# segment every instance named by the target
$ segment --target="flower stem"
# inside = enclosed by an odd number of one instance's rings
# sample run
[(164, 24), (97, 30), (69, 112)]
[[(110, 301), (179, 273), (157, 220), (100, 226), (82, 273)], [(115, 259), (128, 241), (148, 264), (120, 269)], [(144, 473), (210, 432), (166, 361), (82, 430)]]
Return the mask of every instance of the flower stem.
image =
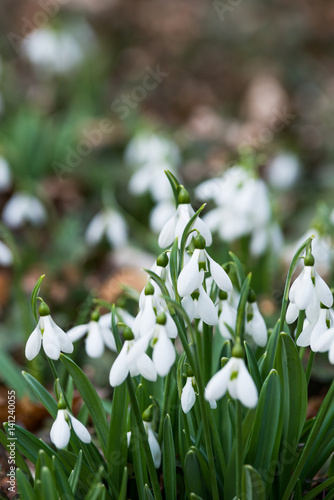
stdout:
[(203, 380), (201, 374), (199, 359), (197, 350), (195, 347), (195, 357), (189, 346), (186, 334), (178, 316), (174, 316), (174, 320), (177, 326), (181, 342), (187, 355), (188, 361), (194, 372), (198, 388), (198, 394), (201, 413), (203, 422), (204, 439), (208, 458), (208, 462), (212, 487), (212, 500), (219, 500), (219, 495), (215, 467), (211, 437), (210, 432), (210, 428), (207, 410), (207, 404), (204, 397), (204, 389)]
[(140, 411), (138, 402), (133, 385), (132, 377), (128, 374), (127, 381), (127, 386), (131, 403), (132, 410), (136, 421), (138, 433), (139, 433), (144, 452), (147, 465), (152, 485), (155, 500), (162, 500), (162, 496), (156, 470), (154, 464), (151, 452), (148, 441), (148, 438), (145, 430)]
[(306, 442), (303, 450), (301, 454), (296, 467), (284, 493), (282, 500), (289, 500), (290, 498), (296, 483), (309, 456), (309, 454), (317, 438), (320, 429), (323, 423), (333, 399), (334, 395), (334, 381), (333, 381), (327, 394), (321, 406), (308, 438)]
[(309, 383), (312, 371), (313, 363), (315, 357), (315, 353), (311, 350), (310, 351), (309, 357), (306, 370), (306, 374), (307, 384)]
[(288, 304), (289, 292), (293, 274), (299, 258), (301, 253), (303, 252), (305, 248), (309, 245), (313, 238), (312, 236), (306, 240), (298, 249), (292, 261), (288, 272), (284, 290), (279, 326), (278, 333), (282, 332), (284, 327), (285, 318)]
[(242, 500), (242, 481), (243, 459), (243, 454), (242, 431), (242, 412), (241, 403), (236, 399), (236, 496), (238, 500)]

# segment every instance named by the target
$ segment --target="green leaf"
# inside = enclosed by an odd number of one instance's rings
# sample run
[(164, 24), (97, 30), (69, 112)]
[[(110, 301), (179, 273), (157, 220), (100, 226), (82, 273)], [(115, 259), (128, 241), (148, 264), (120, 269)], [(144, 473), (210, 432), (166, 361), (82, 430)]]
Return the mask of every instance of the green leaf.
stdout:
[(250, 464), (259, 471), (266, 486), (266, 493), (270, 491), (275, 472), (275, 464), (277, 463), (282, 429), (282, 388), (280, 378), (276, 371), (272, 370), (264, 382), (259, 398), (251, 435), (248, 453), (245, 461)]
[(126, 500), (127, 498), (127, 489), (128, 475), (128, 471), (127, 467), (124, 467), (120, 491), (118, 498), (118, 500)]
[(244, 334), (245, 326), (245, 316), (248, 294), (250, 287), (251, 277), (251, 273), (249, 273), (242, 286), (237, 310), (236, 329), (236, 338), (242, 339)]
[(145, 495), (145, 499), (148, 500), (155, 500), (153, 495), (148, 485), (146, 483), (144, 489)]
[(44, 450), (40, 450), (38, 455), (37, 464), (36, 462), (35, 477), (37, 479), (41, 479), (41, 472), (43, 467), (47, 467), (50, 471), (53, 471), (53, 467), (52, 458), (46, 454)]
[(81, 449), (78, 454), (77, 460), (75, 464), (74, 469), (72, 470), (68, 480), (72, 492), (73, 492), (74, 495), (76, 492), (77, 487), (80, 475), (82, 463), (82, 459), (83, 453)]
[[(38, 457), (39, 452), (42, 448), (51, 458), (54, 453), (54, 450), (32, 434), (28, 431), (17, 425), (14, 426), (15, 432), (15, 437), (17, 438), (16, 445), (18, 450), (33, 463), (36, 464)], [(4, 426), (8, 435), (8, 425), (6, 422)]]
[(163, 434), (163, 475), (165, 491), (166, 498), (170, 500), (176, 500), (176, 475), (175, 452), (172, 427), (171, 426), (170, 416), (167, 414), (164, 421)]
[(131, 435), (130, 446), (132, 453), (133, 458), (134, 474), (136, 482), (138, 497), (139, 495), (139, 500), (145, 500), (145, 495), (144, 484), (145, 480), (148, 481), (146, 466), (145, 460), (141, 449), (141, 445), (139, 431), (134, 416), (132, 416), (131, 423)]
[(73, 492), (69, 483), (69, 479), (68, 479), (63, 467), (62, 463), (58, 456), (54, 456), (52, 457), (54, 472), (55, 476), (57, 485), (57, 489), (60, 495), (60, 498), (66, 498), (66, 500), (74, 500)]
[(180, 184), (179, 183), (175, 176), (168, 170), (165, 170), (165, 175), (166, 173), (167, 178), (170, 183), (172, 189), (176, 208), (178, 205), (178, 188)]
[(242, 486), (242, 496), (243, 500), (266, 500), (265, 489), (262, 479), (260, 475), (257, 470), (250, 465), (244, 465), (243, 469)]
[(245, 273), (242, 264), (236, 255), (231, 251), (230, 250), (229, 254), (233, 260), (236, 269), (238, 280), (239, 286), (241, 290), (243, 284), (245, 280)]
[(270, 371), (274, 366), (276, 351), (279, 335), (279, 323), (278, 320), (270, 335), (267, 344), (266, 351), (261, 359), (263, 360), (259, 362), (260, 371), (262, 379), (265, 379), (268, 375)]
[[(16, 449), (15, 460), (16, 466), (21, 469), (21, 471), (28, 475), (31, 479), (32, 477), (31, 472), (26, 462), (21, 454), (22, 453), (19, 453), (18, 449)], [(6, 434), (0, 429), (0, 443), (9, 451), (11, 450), (7, 447), (10, 443)]]
[(43, 275), (41, 275), (35, 285), (31, 295), (31, 306), (34, 317), (36, 321), (37, 324), (39, 320), (38, 314), (37, 301), (37, 299), (41, 284), (45, 276), (45, 274)]
[(2, 381), (6, 383), (6, 386), (16, 391), (16, 397), (21, 398), (27, 393), (27, 389), (21, 374), (20, 370), (14, 361), (9, 354), (3, 351), (0, 351), (0, 374)]
[(23, 472), (19, 469), (17, 469), (16, 472), (16, 477), (18, 489), (18, 491), (20, 494), (20, 499), (23, 500), (36, 500), (36, 496), (33, 488)]
[(57, 494), (57, 490), (55, 481), (50, 470), (45, 466), (43, 466), (41, 472), (41, 487), (42, 497), (43, 499), (54, 500), (59, 500), (59, 495)]
[(184, 475), (187, 493), (189, 498), (192, 492), (206, 500), (206, 493), (205, 482), (197, 455), (192, 448), (190, 449), (187, 454), (185, 458), (184, 465)]
[(169, 265), (170, 269), (171, 279), (173, 287), (173, 289), (177, 294), (177, 288), (178, 270), (179, 266), (178, 261), (178, 243), (177, 239), (175, 239), (171, 249), (170, 256), (170, 261)]
[(255, 356), (249, 345), (245, 342), (244, 341), (244, 346), (245, 348), (248, 367), (249, 372), (251, 376), (254, 381), (258, 391), (260, 393), (262, 386), (262, 380), (256, 360)]
[(95, 426), (101, 447), (105, 455), (106, 452), (108, 428), (105, 412), (101, 400), (94, 387), (84, 372), (69, 358), (65, 355), (61, 353), (60, 358), (73, 379), (74, 382), (88, 409)]
[(284, 491), (291, 476), (295, 460), (298, 456), (297, 449), (300, 437), (306, 417), (308, 396), (307, 395), (307, 384), (304, 370), (295, 344), (291, 337), (285, 333), (280, 333), (277, 348), (275, 366), (281, 380), (283, 391), (283, 416), (282, 441), (280, 455), (285, 460), (281, 460), (279, 481), (281, 490), (279, 491)]
[(57, 415), (57, 403), (55, 400), (45, 388), (33, 376), (26, 372), (22, 370), (22, 374), (29, 386), (53, 418), (55, 419)]
[(123, 471), (127, 461), (127, 439), (126, 418), (128, 402), (126, 384), (125, 382), (114, 389), (111, 414), (108, 433), (106, 459), (111, 482), (113, 483), (117, 491), (120, 489)]

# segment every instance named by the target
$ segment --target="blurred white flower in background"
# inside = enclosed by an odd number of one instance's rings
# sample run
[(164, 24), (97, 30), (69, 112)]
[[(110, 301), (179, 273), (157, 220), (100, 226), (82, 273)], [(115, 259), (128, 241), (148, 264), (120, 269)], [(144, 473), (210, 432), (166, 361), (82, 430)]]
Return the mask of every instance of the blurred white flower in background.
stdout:
[(24, 225), (27, 221), (33, 225), (38, 226), (42, 225), (47, 219), (47, 214), (45, 209), (40, 200), (34, 196), (24, 192), (16, 192), (9, 200), (6, 204), (3, 210), (2, 217), (5, 224), (12, 229), (17, 229)]
[(175, 142), (161, 134), (147, 133), (137, 134), (129, 143), (125, 151), (125, 162), (135, 170), (129, 182), (129, 189), (132, 194), (137, 195), (141, 195), (147, 192), (150, 193), (153, 199), (157, 204), (153, 209), (150, 215), (150, 225), (152, 230), (157, 233), (161, 230), (165, 222), (170, 218), (174, 211), (175, 205), (171, 193), (170, 185), (164, 171), (169, 170), (176, 175), (177, 168), (181, 160), (179, 148)]
[[(3, 192), (9, 189), (11, 185), (12, 181), (12, 176), (11, 172), (10, 167), (6, 159), (0, 156), (0, 192)], [(1, 95), (0, 97), (0, 115), (1, 113)]]
[(42, 28), (35, 30), (24, 39), (22, 43), (22, 50), (25, 57), (38, 69), (47, 74), (59, 74), (66, 73), (75, 68), (84, 60), (84, 51), (82, 46), (71, 33), (55, 31), (49, 28)]
[(286, 152), (287, 153), (282, 153), (273, 158), (269, 163), (266, 170), (267, 178), (269, 185), (275, 189), (284, 191), (291, 189), (295, 185), (299, 178), (301, 174), (301, 166), (297, 156), (292, 153)]
[(11, 265), (13, 262), (13, 255), (11, 251), (8, 247), (9, 246), (5, 245), (1, 240), (0, 243), (0, 266), (6, 267)]
[(111, 247), (119, 248), (127, 244), (128, 238), (128, 232), (126, 223), (123, 217), (119, 213), (112, 209), (106, 209), (95, 215), (89, 224), (85, 234), (85, 239), (89, 246), (97, 245), (105, 235)]
[(217, 207), (208, 212), (203, 218), (212, 231), (216, 231), (223, 241), (231, 242), (245, 235), (251, 235), (250, 252), (256, 256), (262, 255), (269, 247), (273, 247), (278, 252), (280, 248), (282, 239), (280, 228), (273, 221), (273, 217), (268, 189), (264, 181), (255, 177), (253, 173), (240, 166), (235, 166), (225, 171), (220, 178), (211, 179), (200, 184), (196, 191), (197, 197), (202, 200), (212, 200), (216, 203)]

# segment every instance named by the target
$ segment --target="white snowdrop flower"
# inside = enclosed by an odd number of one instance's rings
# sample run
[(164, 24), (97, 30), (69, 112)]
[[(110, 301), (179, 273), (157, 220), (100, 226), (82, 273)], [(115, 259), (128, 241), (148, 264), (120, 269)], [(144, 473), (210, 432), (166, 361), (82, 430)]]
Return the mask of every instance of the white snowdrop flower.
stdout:
[(196, 379), (192, 376), (187, 376), (186, 384), (185, 385), (182, 390), (181, 399), (181, 406), (184, 413), (188, 413), (194, 405), (196, 400), (196, 396), (193, 385)]
[(251, 236), (250, 247), (250, 252), (254, 257), (258, 257), (262, 255), (269, 249), (275, 253), (275, 254), (279, 254), (283, 246), (283, 235), (281, 229), (277, 223), (271, 223), (265, 226), (260, 226), (255, 228)]
[(237, 309), (232, 305), (231, 301), (231, 297), (224, 291), (219, 291), (219, 309), (220, 309), (218, 321), (219, 330), (222, 336), (226, 339), (232, 339), (230, 331), (228, 327), (235, 331), (237, 314)]
[(6, 191), (10, 188), (12, 181), (12, 176), (10, 168), (8, 163), (6, 159), (0, 156), (0, 192), (2, 192)]
[[(161, 231), (159, 236), (158, 243), (161, 248), (165, 248), (170, 246), (174, 242), (175, 238), (178, 238), (178, 242), (180, 247), (182, 235), (186, 226), (195, 212), (191, 206), (189, 194), (182, 185), (179, 193), (178, 200), (179, 205), (171, 218), (166, 222)], [(205, 238), (206, 246), (210, 246), (212, 242), (212, 237), (210, 229), (204, 221), (198, 217), (197, 218), (191, 228), (196, 230)], [(187, 241), (187, 245), (189, 244), (193, 236), (190, 234)]]
[(6, 267), (12, 265), (14, 260), (13, 255), (11, 251), (8, 247), (9, 246), (5, 245), (1, 240), (0, 243), (0, 266)]
[(68, 353), (73, 353), (73, 345), (68, 335), (55, 323), (50, 315), (50, 311), (47, 305), (43, 301), (39, 307), (40, 319), (35, 329), (28, 338), (25, 349), (25, 355), (28, 360), (34, 359), (38, 354), (42, 344), (46, 355), (51, 359), (58, 360), (61, 352)]
[[(125, 341), (121, 350), (111, 368), (109, 376), (109, 382), (112, 387), (118, 386), (123, 383), (129, 374), (133, 377), (140, 374), (146, 379), (154, 382), (157, 378), (157, 372), (154, 363), (145, 352), (147, 346), (145, 338), (136, 340), (130, 328), (126, 327), (124, 330), (123, 334)], [(138, 344), (143, 342), (144, 339), (145, 345), (143, 349), (138, 349)], [(136, 346), (137, 351), (134, 356), (131, 356), (131, 351)]]
[(320, 234), (319, 231), (312, 227), (306, 231), (301, 238), (300, 238), (294, 243), (288, 246), (285, 250), (285, 255), (284, 257), (287, 262), (290, 262), (298, 249), (306, 240), (313, 236), (312, 245), (312, 254), (316, 262), (318, 271), (322, 274), (327, 274), (330, 272), (332, 265), (334, 256), (334, 252), (331, 237), (325, 234)]
[(299, 178), (301, 171), (301, 166), (299, 161), (296, 155), (292, 153), (283, 153), (278, 155), (271, 160), (268, 165), (267, 172), (267, 176), (269, 184), (275, 189), (285, 191), (291, 189), (295, 185)]
[(104, 352), (106, 346), (113, 351), (116, 352), (116, 347), (114, 337), (111, 328), (111, 313), (101, 316), (101, 318), (96, 310), (92, 315), (89, 323), (75, 326), (67, 332), (67, 334), (72, 342), (75, 342), (87, 334), (85, 345), (87, 355), (92, 358), (100, 358)]
[(209, 256), (205, 249), (205, 240), (202, 235), (198, 235), (194, 240), (195, 249), (191, 258), (187, 264), (183, 268), (177, 280), (177, 288), (180, 295), (182, 297), (190, 295), (199, 287), (199, 281), (202, 274), (201, 271), (210, 269), (210, 274), (214, 281), (220, 289), (227, 292), (231, 292), (233, 289), (232, 283), (224, 269)]
[(61, 32), (57, 32), (47, 28), (42, 28), (35, 30), (24, 39), (21, 46), (24, 56), (40, 71), (47, 75), (60, 74), (65, 74), (76, 68), (84, 60), (84, 53), (82, 48), (78, 42), (71, 33)]
[(239, 357), (234, 357), (232, 351), (232, 356), (225, 366), (212, 377), (207, 386), (205, 392), (205, 397), (208, 401), (221, 399), (227, 391), (233, 399), (237, 399), (245, 406), (249, 408), (253, 408), (256, 406), (258, 399), (258, 395), (256, 386), (252, 378), (247, 369), (243, 359)]
[(167, 314), (162, 311), (156, 319), (156, 323), (151, 330), (147, 329), (147, 333), (140, 338), (134, 341), (134, 345), (128, 356), (128, 361), (131, 363), (145, 352), (151, 343), (153, 349), (152, 360), (155, 366), (157, 373), (162, 377), (168, 374), (176, 359), (176, 354), (174, 346), (171, 340), (172, 336), (170, 334), (170, 326), (167, 322)]
[(155, 325), (156, 321), (156, 316), (155, 309), (157, 305), (156, 296), (155, 297), (156, 289), (153, 284), (149, 281), (140, 296), (139, 303), (139, 310), (137, 315), (134, 320), (133, 327), (133, 331), (136, 337), (145, 336), (147, 332), (153, 329)]
[(91, 443), (91, 437), (86, 427), (67, 410), (64, 408), (59, 408), (58, 410), (56, 419), (53, 424), (50, 431), (50, 438), (52, 442), (56, 447), (60, 449), (64, 448), (68, 445), (70, 438), (70, 429), (72, 428), (75, 433), (81, 441), (87, 444)]
[(125, 152), (125, 157), (126, 163), (137, 169), (130, 180), (129, 187), (130, 191), (135, 195), (139, 195), (149, 191), (154, 199), (159, 202), (170, 198), (170, 185), (164, 173), (165, 169), (175, 173), (175, 169), (180, 162), (180, 155), (178, 147), (174, 142), (159, 134), (155, 134), (141, 133), (132, 139), (128, 145)]
[(196, 193), (201, 200), (205, 194), (205, 199), (210, 198), (214, 200), (217, 206), (206, 214), (203, 219), (208, 225), (211, 230), (217, 232), (220, 237), (223, 241), (232, 241), (244, 235), (250, 234), (253, 241), (251, 247), (254, 255), (260, 255), (267, 249), (267, 245), (274, 239), (275, 233), (271, 234), (270, 225), (272, 217), (272, 213), (268, 191), (266, 184), (260, 179), (255, 178), (251, 172), (247, 171), (242, 167), (237, 166), (227, 170), (223, 174), (221, 178), (208, 181), (199, 186)]
[[(317, 317), (320, 311), (320, 303), (324, 304), (328, 308), (333, 305), (333, 296), (328, 286), (314, 268), (314, 264), (315, 260), (313, 254), (308, 254), (304, 259), (304, 267), (301, 273), (291, 286), (289, 294), (290, 301), (300, 310), (305, 310), (307, 319), (311, 322)], [(289, 321), (293, 318), (296, 312), (295, 307), (289, 310)]]
[(218, 322), (218, 312), (217, 308), (207, 293), (204, 289), (203, 286), (199, 286), (198, 290), (197, 290), (191, 294), (193, 295), (184, 297), (181, 302), (182, 306), (185, 310), (191, 322), (194, 319), (200, 319), (205, 323), (212, 326), (216, 325)]
[(310, 346), (313, 351), (318, 351), (317, 347), (322, 337), (333, 325), (333, 313), (328, 309), (324, 307), (321, 307), (319, 315), (311, 323), (306, 319), (305, 319), (302, 331), (296, 341), (296, 345), (303, 347)]
[(148, 438), (148, 442), (151, 452), (155, 468), (159, 468), (161, 464), (161, 451), (156, 435), (152, 429), (152, 425), (151, 422), (145, 422), (144, 420), (144, 425)]
[(255, 295), (252, 290), (249, 295), (247, 307), (247, 317), (245, 327), (245, 331), (247, 335), (249, 335), (258, 346), (263, 347), (267, 344), (267, 328), (264, 320), (260, 312), (257, 304)]
[(123, 217), (117, 212), (111, 209), (107, 209), (96, 214), (88, 225), (85, 235), (85, 239), (88, 245), (93, 246), (97, 245), (105, 235), (111, 247), (118, 248), (126, 245), (128, 238), (128, 232), (126, 223)]
[(16, 192), (9, 200), (4, 207), (2, 216), (5, 224), (12, 229), (20, 228), (24, 223), (29, 222), (36, 226), (40, 226), (46, 221), (47, 217), (46, 210), (40, 201), (34, 196), (24, 192)]

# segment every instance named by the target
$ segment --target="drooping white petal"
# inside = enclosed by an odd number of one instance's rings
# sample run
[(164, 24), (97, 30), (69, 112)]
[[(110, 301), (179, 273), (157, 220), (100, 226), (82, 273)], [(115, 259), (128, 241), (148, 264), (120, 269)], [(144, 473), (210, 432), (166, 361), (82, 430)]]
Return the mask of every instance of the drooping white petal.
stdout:
[(199, 264), (200, 250), (196, 248), (189, 262), (185, 265), (180, 274), (177, 281), (177, 288), (180, 295), (182, 297), (190, 295), (195, 291), (198, 286), (199, 274)]
[(106, 231), (106, 236), (111, 246), (115, 248), (119, 248), (123, 246), (127, 243), (128, 237), (128, 232), (126, 223), (122, 216), (118, 213), (109, 209), (106, 216), (107, 218)]
[(78, 340), (84, 336), (87, 333), (88, 329), (88, 324), (81, 324), (83, 325), (78, 325), (70, 329), (67, 333), (68, 336), (71, 341), (74, 342)]
[(262, 347), (266, 346), (267, 338), (267, 328), (264, 320), (260, 312), (256, 303), (252, 303), (253, 316), (251, 320), (246, 322), (246, 333), (251, 336), (256, 344)]
[(216, 325), (218, 322), (218, 312), (216, 307), (209, 296), (205, 291), (202, 285), (199, 289), (199, 296), (197, 301), (196, 310), (196, 316), (200, 318), (204, 322), (209, 325)]
[(112, 315), (111, 313), (107, 313), (103, 315), (102, 315), (98, 321), (98, 322), (102, 327), (111, 328)]
[(190, 321), (191, 321), (194, 319), (195, 315), (195, 306), (193, 298), (191, 296), (187, 296), (182, 299), (181, 304), (188, 316)]
[(233, 290), (233, 286), (231, 281), (229, 277), (223, 268), (217, 263), (206, 253), (206, 255), (209, 261), (210, 265), (210, 270), (212, 277), (217, 285), (220, 289), (226, 292), (230, 292)]
[(69, 414), (70, 419), (71, 421), (72, 427), (75, 433), (81, 441), (87, 444), (91, 442), (91, 437), (88, 431), (84, 425), (77, 419), (73, 416)]
[(185, 385), (183, 388), (181, 396), (181, 406), (184, 413), (188, 413), (194, 405), (196, 400), (196, 395), (193, 386), (192, 381), (192, 377), (187, 377), (187, 380)]
[(4, 243), (0, 241), (0, 266), (10, 266), (13, 262), (13, 255), (10, 249)]
[(88, 226), (85, 235), (85, 239), (88, 245), (94, 246), (101, 240), (104, 234), (106, 225), (104, 214), (101, 212), (96, 214), (91, 221)]
[(180, 204), (177, 209), (177, 220), (175, 228), (175, 237), (178, 237), (179, 244), (179, 248), (180, 246), (182, 237), (184, 230), (192, 215), (193, 211), (190, 204)]
[(243, 359), (239, 359), (239, 367), (238, 374), (236, 380), (236, 389), (237, 397), (241, 403), (245, 406), (249, 408), (254, 408), (257, 404), (258, 398), (258, 394), (256, 386), (253, 380), (246, 367)]
[(100, 335), (101, 334), (104, 344), (111, 350), (115, 352), (117, 352), (114, 336), (110, 328), (103, 327), (99, 322)]
[(150, 423), (145, 422), (145, 426), (148, 436), (148, 442), (151, 452), (155, 468), (159, 468), (161, 464), (161, 452), (159, 444), (151, 427)]
[(123, 346), (119, 354), (115, 360), (111, 368), (109, 376), (109, 382), (112, 387), (115, 387), (121, 385), (127, 377), (129, 373), (129, 370), (126, 357), (129, 344), (129, 342), (125, 341)]
[(60, 345), (56, 334), (50, 321), (50, 316), (44, 316), (43, 319), (43, 324), (44, 330), (42, 338), (43, 348), (47, 356), (51, 359), (55, 360), (59, 359), (60, 353)]
[(318, 316), (320, 312), (320, 301), (318, 297), (317, 293), (314, 293), (310, 302), (305, 311), (306, 315), (306, 319), (307, 318), (309, 322), (313, 322)]
[(98, 358), (103, 355), (104, 349), (104, 344), (99, 325), (96, 321), (90, 321), (89, 324), (88, 334), (85, 341), (86, 347), (86, 352), (89, 357), (94, 358)]
[(291, 324), (297, 319), (299, 314), (299, 310), (295, 303), (290, 302), (287, 309), (286, 316), (286, 320), (287, 324)]
[(314, 342), (314, 349), (313, 347), (314, 352), (324, 352), (330, 349), (331, 349), (331, 347), (334, 342), (334, 329), (333, 327), (329, 329)]
[(317, 317), (312, 323), (309, 323), (307, 319), (304, 322), (303, 329), (296, 341), (296, 344), (301, 347), (305, 347), (310, 345), (310, 339), (311, 333), (317, 321)]
[(39, 322), (36, 327), (29, 337), (26, 344), (25, 349), (25, 357), (30, 361), (35, 358), (38, 354), (40, 350), (41, 346), (42, 336), (39, 324)]
[(55, 333), (59, 344), (60, 348), (61, 351), (67, 353), (72, 353), (74, 348), (71, 340), (67, 334), (55, 323), (51, 316), (50, 317), (50, 322)]
[(157, 371), (155, 366), (153, 362), (149, 356), (145, 353), (138, 357), (137, 364), (137, 368), (139, 373), (146, 379), (150, 381), (156, 381), (157, 377)]
[(326, 283), (320, 276), (317, 272), (316, 270), (315, 272), (315, 286), (317, 295), (319, 298), (320, 302), (321, 302), (327, 307), (331, 307), (333, 304), (333, 297), (332, 293), (330, 289)]
[(70, 439), (70, 429), (68, 424), (65, 419), (66, 410), (65, 409), (58, 410), (56, 419), (53, 424), (50, 431), (50, 438), (53, 443), (57, 448), (61, 449), (67, 446)]
[(176, 325), (170, 314), (166, 313), (166, 330), (169, 338), (171, 338), (175, 339), (177, 337), (178, 333)]
[(145, 353), (148, 347), (150, 341), (152, 337), (155, 330), (155, 327), (154, 330), (153, 330), (144, 336), (134, 340), (131, 344), (131, 348), (128, 350), (126, 360), (127, 358), (127, 363), (129, 367), (133, 364), (136, 368), (137, 366), (137, 361), (141, 355)]
[(197, 229), (200, 234), (204, 237), (206, 244), (207, 247), (211, 246), (212, 242), (212, 235), (209, 227), (206, 222), (199, 217), (195, 220), (194, 228)]
[(161, 231), (158, 239), (158, 243), (161, 248), (165, 248), (169, 246), (174, 242), (175, 238), (175, 229), (177, 221), (177, 212), (175, 212), (173, 216), (166, 222)]
[(315, 292), (315, 288), (312, 281), (311, 275), (312, 267), (310, 266), (305, 266), (299, 278), (298, 285), (294, 290), (293, 294), (294, 300), (290, 298), (297, 306), (301, 310), (305, 310), (311, 301), (312, 300), (312, 296)]
[(231, 368), (231, 360), (211, 378), (207, 385), (205, 392), (205, 399), (209, 401), (212, 400), (217, 400), (221, 398), (226, 392), (230, 376)]
[(156, 325), (161, 327), (159, 330), (159, 336), (153, 350), (153, 362), (155, 365), (158, 374), (162, 377), (167, 375), (175, 361), (176, 355), (174, 345), (168, 337), (163, 326), (161, 325)]
[(310, 340), (310, 346), (313, 351), (318, 340), (328, 329), (327, 322), (326, 323), (327, 317), (327, 310), (325, 309), (321, 309), (317, 320), (311, 333)]

